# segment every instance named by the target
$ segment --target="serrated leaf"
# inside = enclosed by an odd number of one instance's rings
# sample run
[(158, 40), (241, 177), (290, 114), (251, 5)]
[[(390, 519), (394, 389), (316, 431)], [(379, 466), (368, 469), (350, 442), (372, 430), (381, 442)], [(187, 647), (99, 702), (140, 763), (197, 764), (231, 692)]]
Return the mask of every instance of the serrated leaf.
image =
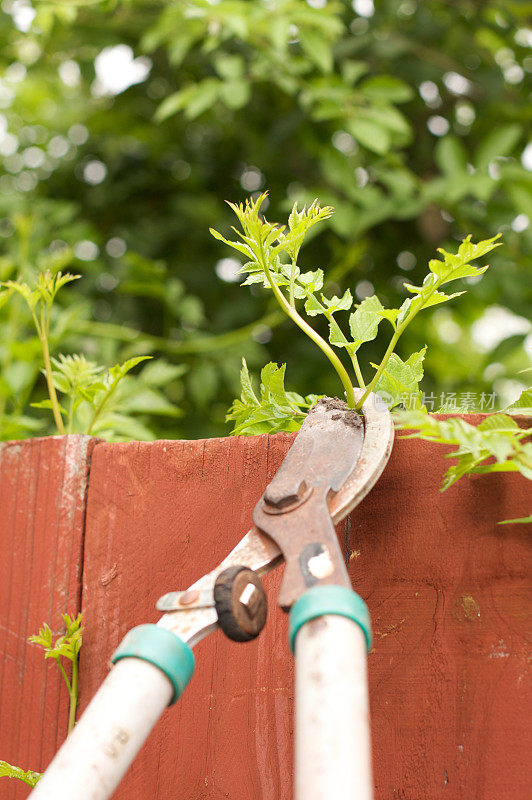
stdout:
[(255, 405), (259, 404), (259, 401), (253, 390), (248, 368), (245, 358), (242, 358), (242, 366), (240, 374), (240, 378), (242, 395), (242, 401), (250, 405)]
[(379, 312), (379, 316), (384, 319), (390, 322), (395, 329), (397, 319), (401, 309), (386, 309), (382, 308)]
[(333, 318), (329, 324), (329, 341), (333, 346), (340, 347), (345, 347), (349, 349), (353, 349), (353, 343), (349, 341), (343, 333), (338, 324)]
[(461, 478), (474, 473), (484, 474), (489, 472), (512, 471), (520, 471), (527, 479), (532, 479), (532, 443), (526, 442), (530, 432), (526, 429), (521, 429), (508, 414), (491, 414), (476, 427), (459, 418), (440, 420), (428, 414), (415, 411), (403, 411), (396, 416), (396, 424), (399, 429), (413, 431), (408, 436), (449, 445), (454, 445), (456, 450), (448, 456), (457, 460), (446, 472), (442, 487), (442, 491), (448, 488)]
[(306, 287), (309, 291), (314, 292), (318, 291), (323, 287), (324, 277), (323, 269), (316, 269), (318, 270), (300, 273), (298, 277), (298, 283)]
[(419, 382), (423, 376), (423, 361), (426, 351), (426, 347), (420, 351), (412, 354), (405, 363), (396, 353), (392, 353), (376, 386), (375, 391), (383, 397), (390, 408), (402, 404), (409, 408), (420, 408), (422, 404)]
[(127, 373), (141, 362), (152, 359), (152, 356), (140, 356), (127, 359), (125, 362), (115, 365), (109, 369), (109, 374), (113, 381), (117, 381), (124, 377)]
[[(30, 406), (34, 408), (41, 409), (53, 410), (54, 406), (49, 398), (42, 401), (30, 403)], [(66, 415), (67, 413), (65, 408), (58, 404), (58, 407), (62, 414)]]
[(339, 311), (348, 310), (352, 307), (353, 299), (350, 289), (347, 289), (341, 297), (335, 295), (329, 299), (322, 294), (321, 297), (324, 306), (333, 314)]
[(314, 403), (317, 397), (302, 398), (295, 393), (286, 391), (284, 385), (285, 365), (280, 366), (271, 362), (264, 367), (261, 373), (260, 400), (251, 388), (249, 373), (244, 362), (241, 374), (242, 388), (241, 398), (234, 401), (226, 416), (226, 420), (235, 422), (231, 435), (254, 435), (284, 431), (298, 431), (309, 409)]
[(377, 297), (375, 295), (366, 298), (356, 306), (355, 312), (350, 315), (349, 320), (350, 331), (356, 349), (363, 343), (370, 341), (376, 338), (378, 331), (379, 325), (382, 319), (382, 313), (383, 309), (382, 305)]
[(305, 304), (305, 312), (310, 316), (314, 316), (325, 313), (326, 309), (312, 293), (307, 298)]
[(508, 413), (516, 413), (526, 415), (532, 415), (532, 387), (524, 390), (523, 391), (517, 400), (504, 410)]

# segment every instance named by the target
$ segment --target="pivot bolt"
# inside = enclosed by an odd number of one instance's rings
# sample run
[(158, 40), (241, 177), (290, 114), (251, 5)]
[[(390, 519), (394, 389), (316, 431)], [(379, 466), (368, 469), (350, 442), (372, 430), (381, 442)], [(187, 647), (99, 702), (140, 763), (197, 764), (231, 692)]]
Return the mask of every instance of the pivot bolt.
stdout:
[(214, 588), (215, 607), (218, 615), (218, 624), (226, 635), (234, 641), (248, 641), (258, 636), (265, 624), (267, 613), (267, 599), (260, 580), (254, 571), (244, 566), (235, 566), (225, 570), (218, 575)]

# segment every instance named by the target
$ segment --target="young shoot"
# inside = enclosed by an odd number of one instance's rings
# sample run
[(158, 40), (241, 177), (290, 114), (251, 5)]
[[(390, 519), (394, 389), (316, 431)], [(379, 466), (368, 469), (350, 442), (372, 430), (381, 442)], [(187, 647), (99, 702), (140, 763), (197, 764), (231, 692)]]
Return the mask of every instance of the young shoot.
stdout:
[[(131, 369), (143, 361), (148, 360), (151, 356), (132, 357), (121, 364), (116, 364), (108, 370), (87, 359), (82, 355), (66, 355), (60, 354), (57, 359), (52, 357), (51, 362), (52, 367), (51, 376), (54, 390), (65, 396), (65, 407), (58, 402), (57, 405), (63, 421), (63, 431), (68, 434), (73, 432), (90, 434), (104, 430), (108, 434), (120, 428), (120, 420), (114, 416), (112, 420), (105, 418), (104, 412), (108, 407), (119, 385)], [(51, 398), (37, 403), (32, 403), (32, 407), (53, 410), (54, 406)]]
[[(498, 246), (499, 236), (474, 244), (469, 235), (460, 245), (456, 254), (439, 249), (442, 258), (430, 260), (428, 273), (420, 286), (404, 284), (410, 295), (399, 308), (385, 308), (375, 294), (354, 305), (352, 293), (348, 288), (341, 297), (329, 297), (322, 291), (326, 277), (322, 269), (302, 271), (298, 263), (300, 251), (310, 229), (333, 215), (333, 207), (320, 207), (317, 200), (299, 210), (295, 203), (286, 226), (268, 222), (260, 212), (267, 194), (263, 193), (255, 199), (249, 199), (243, 204), (229, 203), (240, 224), (240, 229), (233, 228), (238, 240), (230, 240), (217, 231), (211, 229), (212, 235), (243, 255), (247, 259), (239, 272), (247, 275), (242, 285), (258, 283), (273, 293), (282, 310), (323, 352), (336, 372), (344, 390), (347, 406), (359, 410), (372, 391), (384, 395), (390, 407), (399, 405), (407, 395), (415, 407), (422, 408), (422, 396), (418, 386), (423, 374), (424, 348), (403, 361), (395, 351), (400, 338), (421, 310), (450, 301), (464, 292), (445, 293), (441, 288), (459, 279), (481, 276), (489, 266), (478, 267), (472, 263)], [(234, 400), (227, 418), (236, 422), (233, 433), (251, 433), (282, 430), (293, 430), (302, 423), (304, 403), (300, 403), (296, 412), (286, 403), (285, 427), (282, 422), (280, 405), (273, 418), (268, 417), (270, 397), (261, 390), (261, 398), (251, 398), (249, 376), (245, 367), (241, 373), (242, 395), (240, 400)], [(378, 364), (360, 364), (359, 351), (364, 344), (376, 339), (381, 322), (391, 328), (388, 344)], [(328, 342), (314, 329), (308, 320), (320, 315), (328, 321)], [(263, 410), (260, 432), (256, 427), (259, 409)], [(358, 386), (363, 392), (356, 402), (353, 386)], [(341, 323), (341, 316), (348, 312), (347, 326)], [(350, 363), (347, 368), (340, 356), (343, 352)]]
[(5, 289), (0, 296), (2, 305), (14, 294), (22, 296), (30, 311), (41, 346), (44, 365), (44, 372), (46, 379), (50, 401), (50, 407), (53, 413), (55, 423), (59, 434), (64, 434), (65, 430), (52, 374), (52, 368), (50, 356), (50, 326), (53, 304), (57, 294), (61, 288), (67, 284), (80, 278), (81, 276), (68, 273), (63, 274), (60, 272), (52, 273), (49, 269), (39, 274), (31, 286), (22, 280), (14, 281), (10, 280), (1, 284)]
[[(82, 643), (82, 612), (72, 618), (69, 614), (62, 614), (66, 632), (53, 641), (53, 634), (48, 624), (44, 623), (38, 634), (30, 636), (28, 641), (41, 647), (44, 651), (44, 658), (53, 658), (65, 682), (69, 696), (69, 711), (67, 735), (73, 730), (75, 723), (78, 698), (78, 661), (79, 653)], [(62, 663), (62, 659), (66, 659), (71, 662), (70, 679), (67, 675)]]

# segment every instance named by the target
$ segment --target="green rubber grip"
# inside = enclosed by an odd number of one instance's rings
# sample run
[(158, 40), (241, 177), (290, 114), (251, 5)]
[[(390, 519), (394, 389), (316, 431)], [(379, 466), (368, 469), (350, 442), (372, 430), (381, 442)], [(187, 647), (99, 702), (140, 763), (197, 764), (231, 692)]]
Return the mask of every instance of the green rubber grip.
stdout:
[(371, 623), (368, 609), (362, 598), (353, 591), (345, 587), (332, 585), (319, 585), (310, 589), (297, 599), (290, 612), (289, 625), (289, 642), (293, 653), (297, 633), (304, 624), (318, 617), (326, 615), (337, 615), (346, 617), (354, 621), (363, 631), (366, 641), (368, 653), (372, 645)]
[(176, 635), (170, 631), (152, 624), (146, 624), (134, 628), (128, 632), (112, 656), (111, 661), (115, 663), (124, 658), (137, 658), (148, 662), (159, 668), (168, 678), (172, 684), (174, 691), (170, 704), (174, 703), (180, 697), (193, 674), (195, 665), (194, 657), (191, 648)]

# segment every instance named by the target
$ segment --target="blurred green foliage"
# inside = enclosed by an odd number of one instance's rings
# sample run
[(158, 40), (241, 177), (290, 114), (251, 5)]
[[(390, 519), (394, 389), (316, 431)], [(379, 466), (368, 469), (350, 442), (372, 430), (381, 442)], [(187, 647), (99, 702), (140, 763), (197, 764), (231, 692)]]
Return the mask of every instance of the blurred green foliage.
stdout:
[[(334, 2), (323, 0), (63, 0), (2, 0), (0, 17), (0, 281), (47, 267), (52, 258), (84, 276), (59, 297), (51, 325), (51, 353), (82, 353), (91, 361), (107, 366), (142, 353), (163, 357), (169, 379), (157, 385), (169, 403), (182, 409), (181, 417), (152, 413), (148, 403), (140, 420), (145, 437), (213, 436), (227, 433), (223, 415), (238, 390), (242, 355), (254, 376), (266, 361), (288, 362), (288, 387), (304, 394), (338, 391), (321, 353), (292, 331), (261, 287), (239, 290), (234, 256), (209, 237), (209, 225), (228, 233), (232, 215), (223, 200), (237, 201), (267, 186), (273, 219), (285, 216), (295, 200), (330, 203), (337, 211), (304, 251), (310, 264), (327, 266), (329, 294), (350, 288), (357, 300), (376, 292), (385, 305), (399, 306), (406, 296), (403, 281), (417, 284), (437, 245), (452, 250), (467, 233), (476, 241), (503, 232), (504, 246), (494, 253), (486, 278), (448, 309), (436, 309), (407, 330), (398, 353), (405, 355), (428, 345), (423, 388), (428, 392), (497, 392), (503, 406), (524, 386), (518, 372), (530, 366), (530, 313), (532, 280), (532, 147), (525, 135), (530, 128), (531, 2), (414, 0)], [(0, 309), (0, 396), (6, 415), (0, 438), (13, 435), (5, 421), (23, 413), (28, 422), (23, 436), (48, 431), (48, 413), (27, 406), (46, 397), (37, 341), (22, 302), (11, 302)], [(383, 342), (379, 337), (369, 345), (371, 361), (382, 357)]]

